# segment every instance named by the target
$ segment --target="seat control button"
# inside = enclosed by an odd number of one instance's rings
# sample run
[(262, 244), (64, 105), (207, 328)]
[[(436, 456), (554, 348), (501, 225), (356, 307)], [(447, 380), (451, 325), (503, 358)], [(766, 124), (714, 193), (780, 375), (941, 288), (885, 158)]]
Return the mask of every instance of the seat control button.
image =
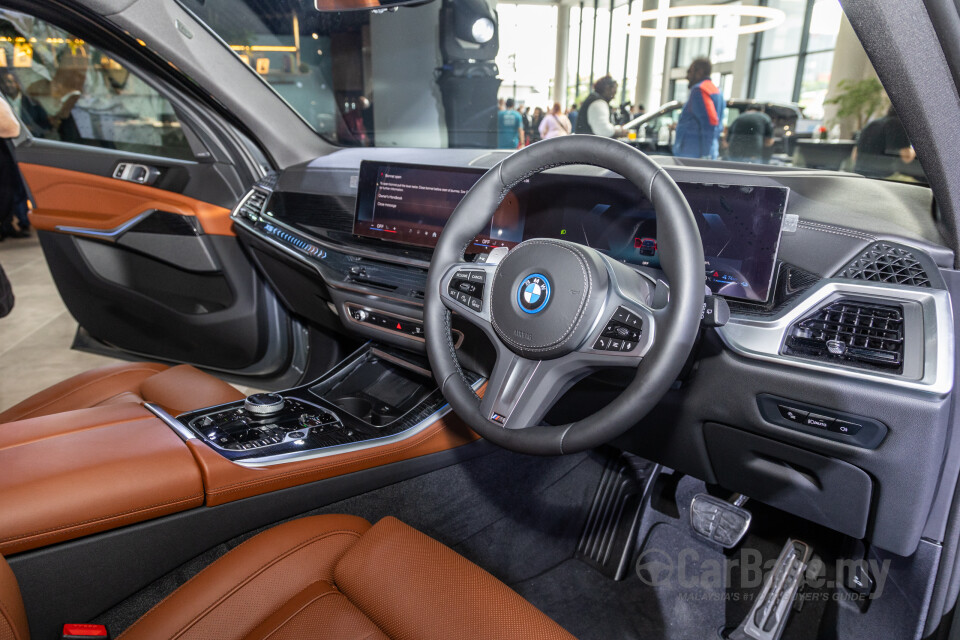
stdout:
[(855, 435), (861, 430), (862, 425), (857, 423), (836, 419), (832, 424), (827, 427), (829, 431), (840, 434), (847, 435)]
[(803, 423), (808, 426), (824, 429), (828, 429), (834, 424), (834, 418), (811, 413), (807, 415)]
[(778, 405), (778, 409), (782, 417), (793, 422), (803, 423), (808, 416), (808, 412), (783, 405)]

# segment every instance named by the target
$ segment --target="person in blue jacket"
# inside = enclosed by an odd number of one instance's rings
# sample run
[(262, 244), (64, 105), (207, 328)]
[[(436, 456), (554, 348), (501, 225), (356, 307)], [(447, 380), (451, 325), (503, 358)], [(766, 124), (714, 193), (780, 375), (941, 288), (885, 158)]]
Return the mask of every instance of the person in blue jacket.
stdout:
[(725, 106), (723, 96), (718, 88), (710, 79), (712, 64), (708, 58), (698, 58), (693, 61), (687, 71), (687, 78), (690, 89), (689, 96), (681, 112), (677, 125), (673, 150), (675, 156), (684, 157), (716, 159), (719, 155), (719, 137), (722, 131)]

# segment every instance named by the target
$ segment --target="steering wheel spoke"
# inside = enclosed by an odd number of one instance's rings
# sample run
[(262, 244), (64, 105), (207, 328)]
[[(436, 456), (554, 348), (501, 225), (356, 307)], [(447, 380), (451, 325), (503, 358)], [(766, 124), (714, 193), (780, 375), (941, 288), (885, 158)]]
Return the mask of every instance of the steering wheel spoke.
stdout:
[(565, 391), (593, 370), (573, 354), (560, 358), (548, 360), (535, 360), (522, 357), (507, 350), (498, 349), (498, 358), (487, 384), (487, 388), (480, 404), (480, 409), (485, 419), (506, 429), (522, 429), (537, 425)]
[(604, 356), (606, 366), (636, 366), (653, 346), (657, 330), (658, 313), (646, 301), (652, 299), (653, 285), (634, 272), (619, 269), (622, 265), (611, 264), (607, 259), (610, 284), (603, 310), (596, 318), (594, 327), (578, 351), (582, 355)]

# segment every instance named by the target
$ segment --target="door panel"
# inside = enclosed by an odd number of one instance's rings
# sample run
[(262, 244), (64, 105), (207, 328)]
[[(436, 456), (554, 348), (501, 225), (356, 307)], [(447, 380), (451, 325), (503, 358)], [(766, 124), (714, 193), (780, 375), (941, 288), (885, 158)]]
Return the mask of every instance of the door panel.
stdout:
[(123, 246), (123, 234), (116, 243), (53, 232), (40, 232), (39, 237), (50, 269), (64, 302), (79, 324), (95, 338), (113, 347), (151, 357), (237, 372), (247, 369), (270, 374), (257, 365), (271, 359), (276, 364), (286, 364), (286, 354), (268, 353), (269, 343), (265, 331), (267, 307), (276, 303), (258, 304), (268, 294), (265, 287), (254, 278), (235, 278), (231, 274), (242, 271), (247, 260), (234, 239), (221, 236), (200, 236), (218, 258), (218, 271), (195, 271)]
[[(109, 44), (90, 42), (82, 33), (84, 24), (72, 24), (70, 31), (23, 13), (0, 9), (0, 30), (13, 36), (0, 40), (0, 49), (15, 66), (2, 68), (5, 92), (28, 134), (17, 147), (17, 159), (34, 204), (30, 216), (62, 300), (85, 333), (82, 343), (88, 348), (146, 359), (189, 363), (266, 383), (287, 373), (293, 359), (297, 327), (252, 266), (232, 230), (230, 210), (258, 175), (258, 163), (233, 130), (205, 104), (163, 84), (168, 79), (146, 75), (112, 53)], [(20, 41), (34, 43), (30, 48), (16, 45)]]
[[(33, 196), (34, 208), (30, 215), (31, 222), (37, 229), (54, 231), (61, 227), (109, 231), (116, 230), (147, 211), (159, 210), (196, 218), (205, 234), (234, 236), (229, 209), (197, 200), (177, 193), (118, 179), (20, 161), (20, 168)], [(30, 157), (25, 149), (17, 151), (20, 158)], [(96, 152), (85, 150), (79, 153), (89, 156)], [(124, 162), (134, 163), (133, 158)]]

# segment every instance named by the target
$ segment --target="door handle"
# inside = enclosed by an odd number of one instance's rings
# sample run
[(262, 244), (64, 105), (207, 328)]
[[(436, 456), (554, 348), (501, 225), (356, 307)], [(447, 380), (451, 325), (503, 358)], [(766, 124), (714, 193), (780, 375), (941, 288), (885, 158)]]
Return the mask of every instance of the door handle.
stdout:
[(116, 165), (112, 174), (113, 178), (145, 185), (151, 185), (156, 181), (160, 174), (160, 169), (142, 164), (121, 162)]

